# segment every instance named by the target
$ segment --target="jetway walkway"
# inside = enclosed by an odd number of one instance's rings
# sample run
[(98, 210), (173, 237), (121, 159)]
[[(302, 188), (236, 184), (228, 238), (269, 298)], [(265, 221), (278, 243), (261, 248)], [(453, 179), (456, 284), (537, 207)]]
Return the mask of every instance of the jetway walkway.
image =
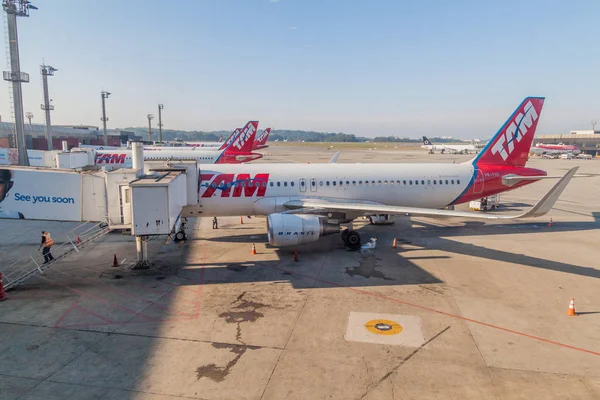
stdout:
[[(22, 256), (8, 265), (0, 265), (0, 270), (4, 287), (7, 290), (15, 287), (34, 275), (41, 274), (46, 270), (54, 266), (61, 261), (78, 252), (84, 247), (106, 235), (111, 230), (106, 223), (85, 222), (65, 234), (66, 240), (60, 245), (52, 246), (51, 252), (54, 258), (53, 260), (47, 263), (43, 263), (43, 257), (41, 252), (30, 253)], [(55, 242), (60, 241), (61, 237), (53, 237)]]

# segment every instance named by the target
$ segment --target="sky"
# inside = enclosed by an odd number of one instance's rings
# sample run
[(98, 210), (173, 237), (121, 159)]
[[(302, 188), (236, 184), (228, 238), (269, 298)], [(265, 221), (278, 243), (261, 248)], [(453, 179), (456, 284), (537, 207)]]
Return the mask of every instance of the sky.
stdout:
[[(526, 95), (547, 97), (537, 133), (566, 133), (575, 129), (591, 129), (591, 120), (600, 120), (600, 54), (598, 22), (600, 1), (488, 1), (314, 0), (131, 0), (125, 1), (31, 0), (39, 9), (18, 20), (21, 70), (30, 74), (30, 83), (23, 84), (24, 112), (34, 112), (33, 123), (43, 123), (40, 64), (45, 63), (59, 69), (49, 80), (53, 124), (101, 125), (101, 90), (112, 92), (107, 102), (108, 127), (147, 126), (147, 113), (157, 114), (157, 104), (164, 103), (163, 122), (165, 128), (192, 130), (232, 130), (250, 120), (259, 120), (262, 127), (353, 133), (362, 136), (452, 136), (466, 139), (491, 137)], [(3, 81), (5, 89), (0, 99), (0, 114), (5, 122), (11, 120), (8, 82)]]

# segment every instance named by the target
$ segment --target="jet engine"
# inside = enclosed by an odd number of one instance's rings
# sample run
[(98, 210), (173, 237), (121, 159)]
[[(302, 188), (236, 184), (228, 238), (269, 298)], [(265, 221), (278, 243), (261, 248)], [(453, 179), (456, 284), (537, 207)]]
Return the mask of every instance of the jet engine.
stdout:
[(339, 233), (340, 231), (339, 225), (335, 224), (327, 223), (324, 218), (314, 215), (291, 214), (275, 213), (267, 216), (267, 227), (269, 243), (274, 246), (282, 247), (302, 244), (316, 241), (319, 237)]

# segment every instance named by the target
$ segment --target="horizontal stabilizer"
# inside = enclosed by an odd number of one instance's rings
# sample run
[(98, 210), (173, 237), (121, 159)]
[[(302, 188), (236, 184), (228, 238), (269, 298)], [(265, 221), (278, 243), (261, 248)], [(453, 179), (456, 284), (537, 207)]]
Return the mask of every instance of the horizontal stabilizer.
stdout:
[(329, 163), (337, 163), (338, 157), (339, 159), (340, 152), (338, 152), (340, 151), (336, 152), (330, 160)]

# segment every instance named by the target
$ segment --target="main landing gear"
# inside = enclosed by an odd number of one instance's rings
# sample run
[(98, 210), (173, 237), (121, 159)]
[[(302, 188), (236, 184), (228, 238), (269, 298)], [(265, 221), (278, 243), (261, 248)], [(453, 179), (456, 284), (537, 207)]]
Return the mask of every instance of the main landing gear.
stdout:
[(361, 242), (361, 238), (359, 233), (357, 231), (345, 229), (341, 232), (342, 239), (347, 246), (351, 248), (356, 248), (360, 247)]

